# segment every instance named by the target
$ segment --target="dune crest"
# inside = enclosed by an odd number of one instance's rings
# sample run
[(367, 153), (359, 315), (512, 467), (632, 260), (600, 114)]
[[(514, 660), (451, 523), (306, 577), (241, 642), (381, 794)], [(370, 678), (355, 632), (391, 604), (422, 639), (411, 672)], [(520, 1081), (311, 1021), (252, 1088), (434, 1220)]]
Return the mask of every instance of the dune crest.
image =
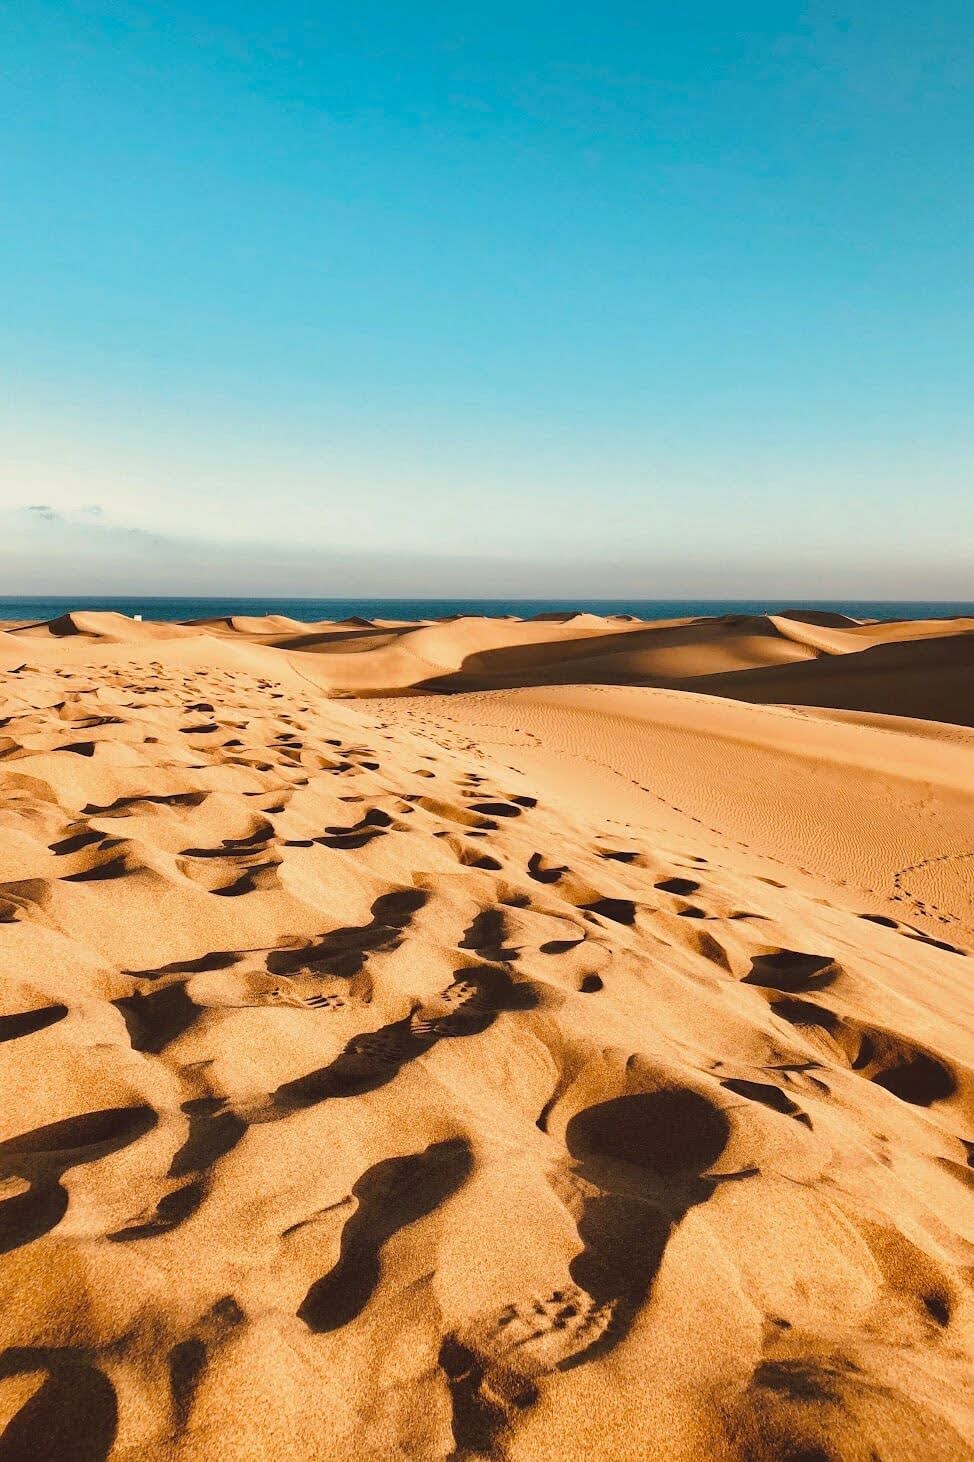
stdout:
[(648, 624), (616, 617), (301, 624), (276, 615), (163, 626), (86, 612), (0, 633), (0, 1085), (0, 1454), (12, 1457), (567, 1458), (965, 1458), (974, 1455), (974, 745), (970, 622), (879, 625), (791, 610), (775, 615)]
[(815, 610), (786, 609), (778, 613), (645, 622), (626, 615), (605, 616), (548, 611), (528, 619), (457, 617), (423, 622), (352, 619), (339, 623), (299, 624), (279, 616), (201, 622), (192, 629), (294, 653), (294, 666), (328, 694), (354, 697), (417, 692), (449, 692), (581, 684), (635, 685), (702, 692), (762, 704), (792, 704), (898, 715), (965, 725), (974, 725), (974, 621), (967, 619), (873, 622)]

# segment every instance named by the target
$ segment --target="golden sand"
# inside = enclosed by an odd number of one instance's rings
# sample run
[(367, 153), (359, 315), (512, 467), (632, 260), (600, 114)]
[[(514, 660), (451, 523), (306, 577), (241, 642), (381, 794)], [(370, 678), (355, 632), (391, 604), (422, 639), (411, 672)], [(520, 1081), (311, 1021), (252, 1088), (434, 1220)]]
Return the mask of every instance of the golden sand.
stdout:
[(0, 1278), (0, 1459), (611, 1459), (954, 1459), (974, 1456), (974, 625), (964, 620), (878, 625), (813, 614), (647, 624), (599, 617), (305, 625), (275, 617), (174, 626), (79, 614), (0, 633)]

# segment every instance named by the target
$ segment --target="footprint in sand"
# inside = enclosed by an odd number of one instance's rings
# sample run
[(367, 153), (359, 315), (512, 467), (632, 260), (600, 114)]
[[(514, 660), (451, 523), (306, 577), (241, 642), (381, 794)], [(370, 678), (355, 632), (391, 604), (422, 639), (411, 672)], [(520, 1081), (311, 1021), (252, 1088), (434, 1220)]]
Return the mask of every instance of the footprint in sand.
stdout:
[(0, 1457), (6, 1462), (26, 1462), (30, 1459), (69, 1459), (73, 1462), (105, 1462), (113, 1448), (118, 1426), (118, 1407), (115, 1390), (107, 1375), (78, 1347), (10, 1347), (0, 1355), (0, 1380), (41, 1371), (45, 1376), (43, 1383), (7, 1423), (0, 1439)]
[(752, 1171), (714, 1176), (706, 1174), (725, 1149), (731, 1128), (725, 1111), (698, 1092), (686, 1088), (664, 1087), (653, 1091), (624, 1094), (574, 1113), (565, 1130), (565, 1141), (574, 1165), (554, 1179), (554, 1186), (575, 1219), (582, 1248), (568, 1266), (571, 1277), (607, 1321), (588, 1346), (563, 1362), (562, 1368), (572, 1368), (610, 1350), (625, 1337), (651, 1289), (672, 1232), (694, 1206), (706, 1202), (720, 1183), (750, 1176)]
[(611, 1319), (611, 1307), (597, 1304), (576, 1284), (567, 1284), (544, 1297), (513, 1303), (494, 1315), (483, 1316), (448, 1334), (442, 1342), (438, 1359), (451, 1394), (453, 1435), (459, 1452), (492, 1453), (495, 1438), (522, 1411), (537, 1401), (539, 1379), (562, 1368), (576, 1355), (588, 1349), (603, 1335)]
[(0, 1203), (0, 1254), (26, 1244), (54, 1229), (68, 1209), (68, 1194), (62, 1182), (63, 1175), (75, 1166), (96, 1162), (136, 1141), (156, 1125), (158, 1118), (153, 1108), (145, 1105), (92, 1111), (25, 1132), (0, 1143), (0, 1181), (19, 1178), (27, 1187)]
[(318, 993), (302, 995), (299, 991), (277, 986), (262, 999), (254, 1002), (280, 1008), (310, 1009), (324, 1011), (342, 1009), (348, 1002), (338, 994)]
[(472, 1152), (464, 1139), (456, 1138), (432, 1144), (422, 1152), (387, 1159), (368, 1169), (351, 1188), (358, 1205), (343, 1227), (339, 1258), (333, 1267), (311, 1286), (298, 1310), (299, 1317), (315, 1334), (338, 1329), (356, 1318), (368, 1304), (382, 1276), (382, 1249), (397, 1231), (428, 1216), (460, 1187), (472, 1171)]

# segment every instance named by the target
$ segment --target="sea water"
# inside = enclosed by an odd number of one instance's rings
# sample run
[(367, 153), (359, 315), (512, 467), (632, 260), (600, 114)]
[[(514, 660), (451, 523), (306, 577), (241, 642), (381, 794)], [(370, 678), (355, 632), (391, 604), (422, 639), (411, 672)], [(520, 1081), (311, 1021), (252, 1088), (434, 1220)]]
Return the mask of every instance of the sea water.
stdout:
[(974, 615), (974, 602), (760, 600), (704, 599), (658, 600), (622, 599), (511, 599), (361, 598), (289, 599), (271, 597), (204, 598), (194, 597), (38, 596), (0, 599), (0, 621), (46, 621), (72, 610), (113, 611), (147, 620), (180, 621), (237, 615), (244, 616), (279, 615), (305, 622), (342, 620), (355, 617), (397, 620), (427, 620), (459, 615), (528, 618), (540, 614), (582, 612), (603, 615), (625, 614), (648, 620), (720, 615), (774, 613), (790, 607), (838, 612), (858, 619), (924, 619)]

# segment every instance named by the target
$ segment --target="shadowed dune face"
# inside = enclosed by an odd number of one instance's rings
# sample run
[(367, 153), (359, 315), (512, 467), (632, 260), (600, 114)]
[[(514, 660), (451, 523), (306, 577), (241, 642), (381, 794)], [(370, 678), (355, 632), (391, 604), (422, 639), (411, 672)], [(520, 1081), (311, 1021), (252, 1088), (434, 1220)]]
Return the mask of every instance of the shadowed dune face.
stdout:
[[(765, 616), (732, 615), (686, 621), (641, 622), (633, 619), (554, 615), (528, 621), (473, 619), (385, 626), (333, 625), (283, 632), (269, 621), (236, 620), (208, 627), (234, 640), (274, 646), (298, 657), (308, 677), (326, 689), (356, 696), (417, 691), (449, 692), (581, 684), (641, 685), (685, 689), (762, 704), (779, 703), (838, 708), (966, 725), (974, 723), (974, 622), (963, 619), (919, 622), (861, 623), (844, 616), (813, 611), (790, 610)], [(119, 634), (119, 627), (107, 624), (102, 635)], [(75, 616), (89, 625), (100, 616)]]
[(716, 1458), (958, 1458), (974, 1454), (974, 1157), (973, 739), (961, 725), (753, 703), (716, 684), (849, 684), (848, 702), (871, 707), (894, 666), (911, 716), (939, 674), (938, 705), (963, 702), (969, 626), (870, 625), (801, 612), (654, 625), (588, 616), (512, 621), (307, 626), (273, 617), (164, 628), (90, 614), (0, 638), (0, 1459), (277, 1457)]
[(322, 689), (352, 696), (423, 691), (447, 692), (580, 684), (642, 685), (684, 689), (761, 704), (782, 703), (902, 716), (970, 726), (974, 717), (974, 621), (963, 619), (862, 623), (841, 615), (792, 608), (773, 615), (738, 615), (647, 623), (620, 616), (550, 615), (527, 621), (462, 618), (437, 622), (376, 624), (356, 621), (308, 626), (276, 616), (231, 618), (185, 625), (136, 624), (118, 614), (74, 612), (50, 623), (9, 630), (4, 637), (19, 654), (25, 645), (58, 638), (107, 645), (133, 645), (207, 636), (232, 645), (278, 650)]

